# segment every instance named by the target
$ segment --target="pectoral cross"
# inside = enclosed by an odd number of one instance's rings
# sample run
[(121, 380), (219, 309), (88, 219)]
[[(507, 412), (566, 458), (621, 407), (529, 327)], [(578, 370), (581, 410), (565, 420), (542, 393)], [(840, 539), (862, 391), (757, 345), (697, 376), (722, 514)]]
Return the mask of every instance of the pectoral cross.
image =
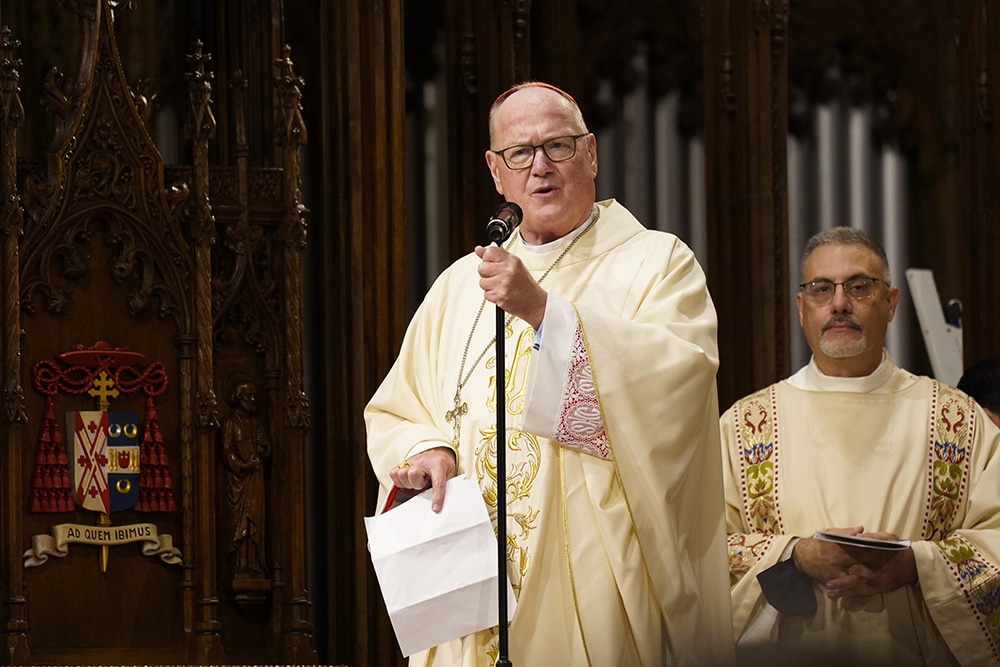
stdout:
[(462, 416), (468, 413), (468, 404), (461, 401), (460, 390), (457, 390), (454, 399), (454, 409), (447, 411), (445, 415), (446, 420), (452, 424), (453, 430), (453, 439), (452, 443), (455, 450), (457, 451), (459, 447), (460, 428)]

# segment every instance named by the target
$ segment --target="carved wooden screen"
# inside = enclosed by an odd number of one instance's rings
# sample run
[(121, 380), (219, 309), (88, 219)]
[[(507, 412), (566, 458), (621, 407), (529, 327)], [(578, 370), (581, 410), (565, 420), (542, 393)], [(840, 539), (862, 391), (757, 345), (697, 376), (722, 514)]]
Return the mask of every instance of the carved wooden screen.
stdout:
[[(10, 664), (315, 662), (306, 581), (304, 441), (309, 409), (303, 389), (300, 256), (306, 242), (296, 149), (306, 138), (299, 111), (299, 81), (286, 52), (273, 62), (274, 80), (249, 82), (236, 73), (228, 111), (236, 139), (235, 158), (225, 167), (209, 164), (209, 147), (216, 133), (211, 58), (197, 42), (187, 59), (185, 136), (192, 162), (167, 166), (147, 130), (153, 104), (125, 81), (114, 29), (115, 0), (62, 3), (80, 16), (80, 69), (75, 79), (51, 70), (44, 94), (56, 124), (47, 159), (17, 160), (17, 134), (29, 116), (18, 94), (19, 68), (17, 37), (5, 28), (0, 43), (0, 138), (2, 142), (2, 364), (2, 611)], [(250, 167), (243, 95), (259, 85), (274, 99), (274, 165)]]

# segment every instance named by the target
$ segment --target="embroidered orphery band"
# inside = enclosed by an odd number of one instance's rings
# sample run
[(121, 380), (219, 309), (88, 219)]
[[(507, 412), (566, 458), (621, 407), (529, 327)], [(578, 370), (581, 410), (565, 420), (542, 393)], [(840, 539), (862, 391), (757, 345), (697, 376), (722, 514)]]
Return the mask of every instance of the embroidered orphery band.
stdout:
[(960, 535), (954, 535), (946, 539), (935, 543), (949, 567), (989, 644), (993, 655), (993, 664), (1000, 661), (1000, 628), (995, 619), (1000, 606), (1000, 571), (975, 547)]
[(929, 471), (931, 493), (925, 515), (923, 538), (929, 540), (941, 540), (958, 521), (958, 516), (967, 492), (973, 431), (972, 427), (973, 407), (967, 396), (948, 386), (934, 381), (930, 414)]
[(554, 439), (566, 446), (591, 455), (606, 459), (610, 458), (610, 446), (599, 404), (591, 367), (586, 348), (581, 325), (578, 320), (572, 346), (571, 359), (564, 387), (564, 394), (561, 401), (562, 409), (554, 430)]
[(749, 396), (734, 405), (732, 414), (741, 469), (741, 482), (746, 522), (753, 532), (772, 535), (782, 533), (781, 520), (778, 504), (778, 469), (777, 426), (775, 418), (775, 395), (776, 387), (772, 385)]

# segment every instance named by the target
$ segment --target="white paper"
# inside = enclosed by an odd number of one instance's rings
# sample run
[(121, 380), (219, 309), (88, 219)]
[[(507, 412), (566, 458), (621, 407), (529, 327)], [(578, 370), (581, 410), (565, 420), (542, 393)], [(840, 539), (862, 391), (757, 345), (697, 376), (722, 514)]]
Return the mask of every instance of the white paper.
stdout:
[[(430, 510), (431, 490), (426, 491), (382, 514), (365, 518), (370, 555), (401, 652), (406, 656), (480, 630), (496, 626), (498, 617), (498, 553), (496, 537), (478, 484), (467, 476), (449, 479), (442, 509), (436, 514)], [(513, 615), (516, 601), (508, 578), (507, 585), (508, 621)]]
[(854, 536), (824, 531), (817, 531), (814, 538), (834, 542), (845, 546), (869, 548), (873, 548), (887, 550), (901, 550), (910, 546), (910, 540), (884, 540), (875, 538), (859, 536)]

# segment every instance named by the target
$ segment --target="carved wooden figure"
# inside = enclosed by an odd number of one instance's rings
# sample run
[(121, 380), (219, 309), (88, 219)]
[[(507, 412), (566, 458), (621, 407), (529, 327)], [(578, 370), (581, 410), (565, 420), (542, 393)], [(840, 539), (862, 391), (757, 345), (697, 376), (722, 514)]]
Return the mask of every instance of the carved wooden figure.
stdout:
[[(305, 435), (310, 420), (303, 384), (300, 256), (305, 246), (305, 211), (300, 202), (298, 148), (306, 139), (299, 111), (302, 81), (294, 72), (287, 46), (274, 43), (275, 31), (248, 56), (223, 49), (238, 64), (224, 93), (226, 117), (217, 120), (212, 57), (200, 40), (192, 44), (179, 106), (187, 118), (181, 128), (191, 163), (167, 165), (149, 130), (157, 108), (150, 86), (127, 83), (115, 34), (115, 14), (135, 8), (115, 0), (63, 0), (61, 10), (78, 16), (81, 29), (79, 71), (72, 77), (52, 67), (44, 81), (43, 106), (54, 119), (51, 146), (41, 159), (17, 156), (17, 134), (26, 120), (19, 92), (19, 45), (8, 28), (0, 32), (0, 271), (3, 418), (0, 422), (2, 485), (0, 613), (7, 642), (2, 664), (222, 664), (233, 658), (260, 663), (315, 663), (307, 586), (305, 524)], [(244, 99), (248, 92), (273, 106), (267, 118), (250, 131)], [(238, 370), (244, 378), (224, 422), (220, 418), (217, 400)], [(221, 132), (235, 138), (231, 157), (212, 154), (212, 144)], [(262, 75), (245, 79), (239, 66)], [(246, 159), (257, 148), (258, 164)]]
[(265, 590), (269, 587), (266, 551), (266, 516), (265, 467), (271, 455), (271, 444), (265, 428), (257, 416), (256, 387), (252, 382), (242, 381), (236, 384), (229, 397), (231, 410), (222, 423), (222, 443), (221, 458), (226, 471), (226, 499), (229, 512), (230, 561), (234, 590)]

